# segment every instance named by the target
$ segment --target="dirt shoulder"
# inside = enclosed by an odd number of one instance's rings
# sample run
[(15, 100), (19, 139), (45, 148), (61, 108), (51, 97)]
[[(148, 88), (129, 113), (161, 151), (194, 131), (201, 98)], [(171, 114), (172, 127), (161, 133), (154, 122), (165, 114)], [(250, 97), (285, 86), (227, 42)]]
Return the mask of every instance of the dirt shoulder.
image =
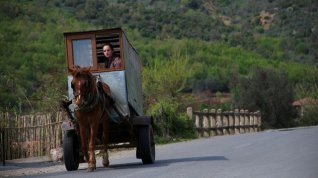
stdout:
[[(4, 167), (1, 161), (0, 168), (0, 177), (12, 177), (25, 176), (41, 174), (50, 173), (61, 172), (66, 171), (65, 167), (64, 162), (61, 161), (57, 162), (52, 162), (49, 157), (30, 157), (32, 158), (19, 159), (11, 160), (7, 160), (5, 165)], [(110, 157), (113, 158), (124, 156), (128, 154), (133, 154), (131, 153), (136, 151), (132, 149), (128, 150), (124, 150), (120, 151), (121, 150), (110, 151)], [(79, 169), (84, 169), (87, 167), (87, 163), (81, 163), (79, 167)], [(100, 161), (100, 157), (96, 157), (98, 165)]]
[(63, 162), (53, 162), (47, 157), (33, 157), (31, 158), (19, 159), (11, 160), (7, 160), (4, 167), (2, 163), (1, 162), (0, 169), (0, 177), (13, 177), (30, 175), (46, 173), (49, 173), (61, 171), (65, 171), (65, 168)]

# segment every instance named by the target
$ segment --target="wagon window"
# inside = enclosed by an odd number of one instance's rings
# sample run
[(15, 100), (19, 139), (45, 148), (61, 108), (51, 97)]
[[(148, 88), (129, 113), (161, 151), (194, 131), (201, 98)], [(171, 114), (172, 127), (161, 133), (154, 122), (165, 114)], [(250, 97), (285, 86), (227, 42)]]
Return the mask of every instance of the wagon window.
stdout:
[(96, 45), (97, 51), (96, 49), (97, 54), (97, 58), (98, 68), (100, 69), (105, 68), (105, 62), (107, 62), (105, 56), (104, 58), (103, 49), (103, 45), (107, 43), (110, 43), (114, 48), (114, 55), (121, 57), (120, 52), (120, 37), (119, 33), (111, 33), (109, 34), (97, 34), (96, 37)]
[(78, 65), (84, 67), (86, 67), (93, 66), (93, 62), (92, 47), (91, 39), (81, 39), (79, 40), (74, 40), (72, 41), (73, 51), (73, 63), (74, 65)]

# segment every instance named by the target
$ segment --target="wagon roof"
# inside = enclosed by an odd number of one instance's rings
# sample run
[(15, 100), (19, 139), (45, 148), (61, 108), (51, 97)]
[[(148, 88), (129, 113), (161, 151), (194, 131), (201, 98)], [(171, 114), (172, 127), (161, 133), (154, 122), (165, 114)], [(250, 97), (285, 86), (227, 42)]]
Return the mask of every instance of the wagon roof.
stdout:
[(108, 32), (113, 32), (111, 31), (116, 32), (124, 32), (121, 28), (117, 27), (118, 28), (114, 28), (102, 29), (96, 30), (82, 31), (68, 32), (64, 32), (64, 35), (73, 34), (89, 33)]

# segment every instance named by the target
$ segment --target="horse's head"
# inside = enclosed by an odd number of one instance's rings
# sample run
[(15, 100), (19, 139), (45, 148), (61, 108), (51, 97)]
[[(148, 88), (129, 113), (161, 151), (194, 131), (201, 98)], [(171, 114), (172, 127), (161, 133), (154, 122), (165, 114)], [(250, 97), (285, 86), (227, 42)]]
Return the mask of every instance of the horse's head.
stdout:
[(82, 68), (78, 66), (75, 66), (75, 68), (70, 70), (71, 73), (73, 77), (73, 79), (71, 82), (71, 86), (73, 90), (74, 99), (72, 103), (78, 106), (81, 106), (85, 104), (89, 98), (89, 97), (94, 91), (95, 86), (96, 88), (96, 82), (95, 77), (89, 72), (90, 68)]

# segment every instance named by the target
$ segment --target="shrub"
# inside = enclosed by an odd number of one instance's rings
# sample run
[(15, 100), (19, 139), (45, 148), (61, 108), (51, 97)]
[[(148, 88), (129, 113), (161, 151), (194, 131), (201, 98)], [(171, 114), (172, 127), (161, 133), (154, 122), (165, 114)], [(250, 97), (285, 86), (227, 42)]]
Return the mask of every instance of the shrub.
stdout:
[(299, 125), (302, 126), (318, 125), (318, 119), (317, 114), (318, 116), (318, 110), (317, 106), (309, 106), (304, 108), (303, 116), (302, 117), (297, 119)]
[(154, 105), (150, 108), (150, 113), (154, 118), (154, 130), (156, 135), (159, 136), (158, 141), (162, 136), (161, 141), (161, 142), (165, 142), (163, 140), (174, 138), (192, 138), (196, 135), (195, 134), (192, 121), (185, 113), (178, 112), (178, 108), (180, 105), (179, 103), (174, 101), (170, 99), (164, 98), (166, 99), (161, 99)]
[(262, 118), (263, 122), (263, 126), (267, 126), (276, 128), (289, 127), (294, 126), (293, 119), (295, 115), (295, 111), (292, 106), (293, 98), (293, 91), (286, 74), (275, 70), (270, 68), (264, 68), (257, 67), (253, 71), (249, 77), (245, 77), (240, 79), (235, 95), (235, 102), (238, 107), (245, 108), (252, 111), (259, 110), (261, 111)]

